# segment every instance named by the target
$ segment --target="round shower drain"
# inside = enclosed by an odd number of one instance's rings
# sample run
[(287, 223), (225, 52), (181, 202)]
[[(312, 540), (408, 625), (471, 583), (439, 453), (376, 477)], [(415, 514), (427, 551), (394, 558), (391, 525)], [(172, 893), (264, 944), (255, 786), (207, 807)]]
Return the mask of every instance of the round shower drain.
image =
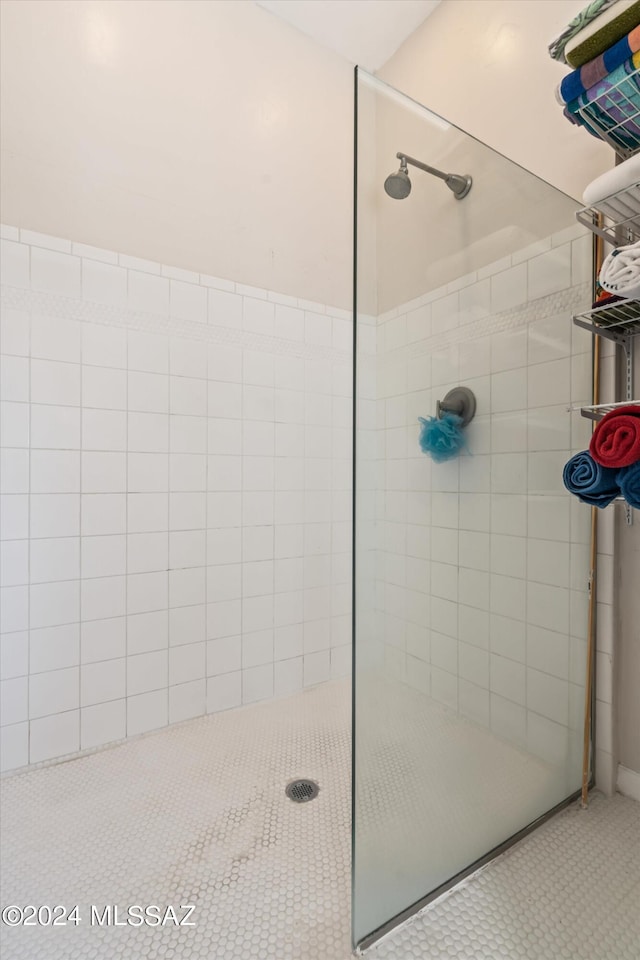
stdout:
[(286, 786), (285, 793), (287, 797), (295, 802), (300, 803), (308, 802), (316, 797), (319, 792), (319, 785), (314, 781), (307, 779), (301, 779), (292, 781)]

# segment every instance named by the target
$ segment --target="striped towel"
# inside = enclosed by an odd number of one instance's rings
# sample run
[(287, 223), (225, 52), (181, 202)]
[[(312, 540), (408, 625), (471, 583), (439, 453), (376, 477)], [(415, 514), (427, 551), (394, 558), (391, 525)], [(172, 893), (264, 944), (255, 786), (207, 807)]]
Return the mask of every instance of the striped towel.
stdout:
[(598, 57), (566, 76), (561, 83), (558, 89), (558, 98), (565, 104), (575, 99), (599, 82), (630, 58), (635, 52), (640, 51), (640, 26), (636, 26), (626, 37), (619, 41)]
[(580, 32), (583, 28), (597, 17), (601, 13), (616, 2), (616, 0), (593, 0), (575, 17), (574, 17), (562, 33), (549, 44), (549, 54), (554, 59), (566, 63), (564, 50), (567, 42)]
[(600, 137), (602, 131), (611, 135), (619, 145), (634, 149), (640, 147), (640, 75), (637, 71), (640, 67), (640, 50), (605, 78), (565, 106), (564, 114), (571, 122), (585, 127), (595, 136)]

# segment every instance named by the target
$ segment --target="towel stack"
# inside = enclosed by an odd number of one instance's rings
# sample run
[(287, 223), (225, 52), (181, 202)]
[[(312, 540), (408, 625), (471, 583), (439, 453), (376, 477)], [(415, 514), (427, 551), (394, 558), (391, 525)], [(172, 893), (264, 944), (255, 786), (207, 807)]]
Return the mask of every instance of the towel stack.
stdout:
[(593, 135), (609, 141), (620, 150), (630, 153), (640, 149), (640, 0), (593, 0), (571, 22), (558, 38), (548, 46), (551, 57), (576, 68), (561, 82), (556, 94), (566, 116), (572, 123), (583, 126)]
[(621, 494), (632, 507), (640, 510), (640, 404), (627, 404), (616, 407), (604, 416), (594, 431), (588, 451), (582, 451), (570, 459), (564, 468), (563, 479), (565, 487), (583, 502), (601, 508), (605, 507)]

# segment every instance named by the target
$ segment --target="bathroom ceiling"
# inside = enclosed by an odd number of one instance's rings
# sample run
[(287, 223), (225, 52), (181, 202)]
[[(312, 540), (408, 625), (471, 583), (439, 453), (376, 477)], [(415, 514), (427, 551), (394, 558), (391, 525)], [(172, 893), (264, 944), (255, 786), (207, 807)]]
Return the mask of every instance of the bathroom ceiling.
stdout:
[(326, 47), (369, 70), (376, 70), (387, 61), (404, 41), (433, 11), (441, 0), (256, 0), (258, 5), (278, 16)]

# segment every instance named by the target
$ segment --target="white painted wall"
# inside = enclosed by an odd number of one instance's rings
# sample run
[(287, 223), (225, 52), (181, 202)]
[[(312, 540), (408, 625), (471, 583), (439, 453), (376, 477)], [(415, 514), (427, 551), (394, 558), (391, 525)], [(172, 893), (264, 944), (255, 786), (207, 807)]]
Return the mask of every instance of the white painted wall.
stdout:
[(2, 0), (2, 205), (4, 222), (344, 308), (351, 302), (352, 130), (352, 65), (247, 0), (162, 0), (85, 0)]
[(580, 200), (585, 185), (613, 164), (613, 151), (564, 119), (553, 90), (570, 68), (551, 60), (546, 49), (549, 42), (584, 6), (582, 0), (444, 0), (378, 72), (382, 78), (542, 178)]
[[(349, 307), (351, 292), (352, 65), (248, 0), (162, 0), (85, 0), (2, 0), (2, 209), (5, 222), (340, 307)], [(546, 42), (580, 7), (575, 1), (444, 0), (382, 69), (379, 75), (518, 162), (575, 196), (589, 180), (610, 165), (611, 151), (565, 121), (552, 93), (566, 69), (548, 58)]]

